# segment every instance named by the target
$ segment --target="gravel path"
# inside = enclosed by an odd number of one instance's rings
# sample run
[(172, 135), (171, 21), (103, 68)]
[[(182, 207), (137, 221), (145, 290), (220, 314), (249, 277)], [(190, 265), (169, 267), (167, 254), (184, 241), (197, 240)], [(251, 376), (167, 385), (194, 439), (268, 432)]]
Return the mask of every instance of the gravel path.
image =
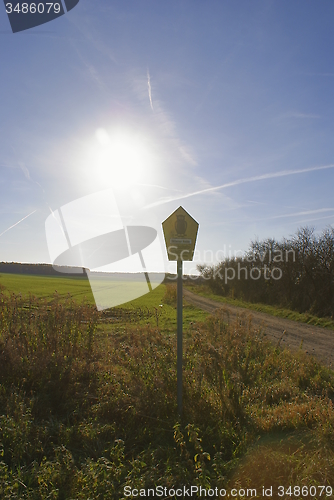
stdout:
[(252, 325), (257, 328), (262, 327), (269, 339), (277, 344), (281, 338), (280, 345), (286, 347), (292, 350), (298, 350), (300, 348), (308, 354), (313, 356), (323, 363), (330, 367), (334, 367), (334, 331), (328, 329), (273, 316), (265, 313), (250, 310), (221, 303), (208, 298), (202, 297), (188, 290), (184, 289), (184, 297), (186, 301), (203, 310), (212, 313), (217, 309), (222, 308), (227, 310), (230, 317), (230, 321), (234, 321), (238, 318), (242, 321), (249, 321), (250, 316), (252, 319)]

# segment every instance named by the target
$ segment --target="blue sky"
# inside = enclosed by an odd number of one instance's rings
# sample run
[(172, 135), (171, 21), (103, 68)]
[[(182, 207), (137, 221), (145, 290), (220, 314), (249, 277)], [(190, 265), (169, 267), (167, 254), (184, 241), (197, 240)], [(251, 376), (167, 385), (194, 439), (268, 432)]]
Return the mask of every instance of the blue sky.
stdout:
[[(334, 224), (333, 182), (334, 178), (333, 106), (334, 100), (334, 5), (332, 1), (209, 0), (137, 1), (81, 0), (73, 10), (56, 20), (28, 31), (12, 34), (4, 7), (0, 6), (0, 130), (0, 261), (51, 262), (45, 235), (45, 221), (52, 211), (79, 198), (106, 189), (114, 190), (123, 222), (145, 224), (160, 228), (160, 223), (181, 204), (200, 223), (196, 262), (214, 259), (219, 250), (246, 250), (251, 240), (288, 237), (307, 224), (319, 231)], [(110, 163), (103, 160), (104, 139), (117, 147)], [(186, 272), (194, 270), (194, 264), (186, 264)]]

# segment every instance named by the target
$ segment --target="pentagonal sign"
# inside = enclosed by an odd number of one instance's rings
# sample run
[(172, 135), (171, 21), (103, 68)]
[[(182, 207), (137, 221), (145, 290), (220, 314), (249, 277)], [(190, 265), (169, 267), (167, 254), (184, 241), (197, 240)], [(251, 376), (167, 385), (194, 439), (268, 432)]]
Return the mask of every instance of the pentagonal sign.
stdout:
[(179, 260), (184, 261), (192, 261), (195, 247), (199, 224), (186, 212), (181, 205), (177, 210), (170, 215), (162, 224), (169, 261), (175, 261)]

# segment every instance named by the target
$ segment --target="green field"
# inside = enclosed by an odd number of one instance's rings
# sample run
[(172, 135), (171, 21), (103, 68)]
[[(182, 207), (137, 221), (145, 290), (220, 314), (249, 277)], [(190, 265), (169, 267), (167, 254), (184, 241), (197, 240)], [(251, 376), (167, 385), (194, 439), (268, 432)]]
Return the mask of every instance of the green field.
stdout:
[[(61, 302), (70, 298), (80, 303), (85, 302), (95, 306), (95, 302), (88, 279), (85, 277), (69, 277), (47, 276), (25, 275), (1, 273), (0, 276), (0, 285), (8, 292), (28, 297), (30, 293), (36, 297), (46, 299), (50, 301), (54, 300), (55, 294)], [(150, 293), (144, 295), (131, 301), (127, 302), (116, 309), (117, 311), (130, 310), (137, 311), (142, 309), (142, 315), (136, 315), (136, 320), (141, 324), (160, 324), (171, 328), (176, 326), (176, 314), (172, 314), (174, 308), (167, 304), (163, 304), (163, 298), (166, 292), (166, 286), (162, 283)], [(203, 321), (209, 314), (185, 303), (184, 306), (183, 318), (185, 327), (194, 321)], [(112, 282), (109, 287), (109, 291), (118, 286), (121, 288), (123, 284), (128, 286), (129, 282)], [(134, 281), (132, 285), (140, 293), (142, 287), (140, 283)], [(172, 301), (176, 304), (176, 294)], [(131, 314), (125, 315), (124, 313), (123, 317), (131, 317)], [(108, 284), (104, 283), (105, 288)]]
[(85, 277), (71, 277), (45, 276), (18, 274), (0, 273), (0, 285), (4, 286), (7, 291), (18, 294), (20, 293), (25, 296), (32, 294), (37, 297), (50, 298), (56, 293), (61, 297), (66, 297), (68, 294), (72, 297), (79, 301), (86, 300), (93, 305), (94, 300), (88, 279)]
[[(83, 293), (79, 293), (77, 302), (66, 296), (70, 288), (75, 293), (84, 292), (85, 280), (65, 278), (28, 280), (32, 277), (8, 277), (7, 290), (0, 291), (0, 498), (12, 500), (111, 500), (137, 497), (125, 495), (125, 488), (151, 489), (159, 485), (169, 490), (164, 498), (181, 498), (169, 492), (184, 485), (218, 489), (247, 488), (257, 489), (253, 498), (263, 499), (262, 487), (273, 487), (273, 498), (331, 498), (334, 479), (334, 372), (301, 353), (293, 354), (268, 343), (262, 333), (236, 323), (228, 326), (218, 310), (215, 315), (209, 315), (187, 304), (184, 308), (183, 415), (178, 416), (176, 398), (176, 290), (174, 285), (161, 285), (152, 292), (120, 307), (100, 312), (91, 304), (82, 302)], [(280, 485), (287, 493), (281, 497), (277, 495)], [(39, 292), (39, 298), (30, 297), (26, 292)], [(12, 294), (18, 285), (23, 295)], [(54, 285), (63, 292), (54, 296)]]

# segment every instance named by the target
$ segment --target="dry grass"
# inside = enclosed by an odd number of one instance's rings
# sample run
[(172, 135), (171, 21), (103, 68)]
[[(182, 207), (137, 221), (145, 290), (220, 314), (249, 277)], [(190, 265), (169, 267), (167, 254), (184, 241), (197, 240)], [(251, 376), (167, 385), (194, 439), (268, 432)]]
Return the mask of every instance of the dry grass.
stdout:
[(177, 415), (176, 396), (176, 332), (132, 323), (98, 323), (98, 316), (93, 307), (59, 303), (56, 296), (52, 305), (32, 299), (26, 304), (21, 298), (3, 293), (0, 297), (0, 438), (2, 453), (0, 460), (0, 497), (8, 499), (121, 499), (124, 486), (149, 487), (159, 484), (167, 486), (188, 484), (225, 487), (236, 485), (255, 487), (282, 484), (334, 484), (334, 444), (333, 373), (313, 360), (284, 351), (266, 342), (261, 331), (253, 331), (250, 321), (246, 329), (238, 323), (226, 326), (226, 313), (222, 309), (202, 323), (194, 323), (184, 336), (184, 413), (181, 421)]

